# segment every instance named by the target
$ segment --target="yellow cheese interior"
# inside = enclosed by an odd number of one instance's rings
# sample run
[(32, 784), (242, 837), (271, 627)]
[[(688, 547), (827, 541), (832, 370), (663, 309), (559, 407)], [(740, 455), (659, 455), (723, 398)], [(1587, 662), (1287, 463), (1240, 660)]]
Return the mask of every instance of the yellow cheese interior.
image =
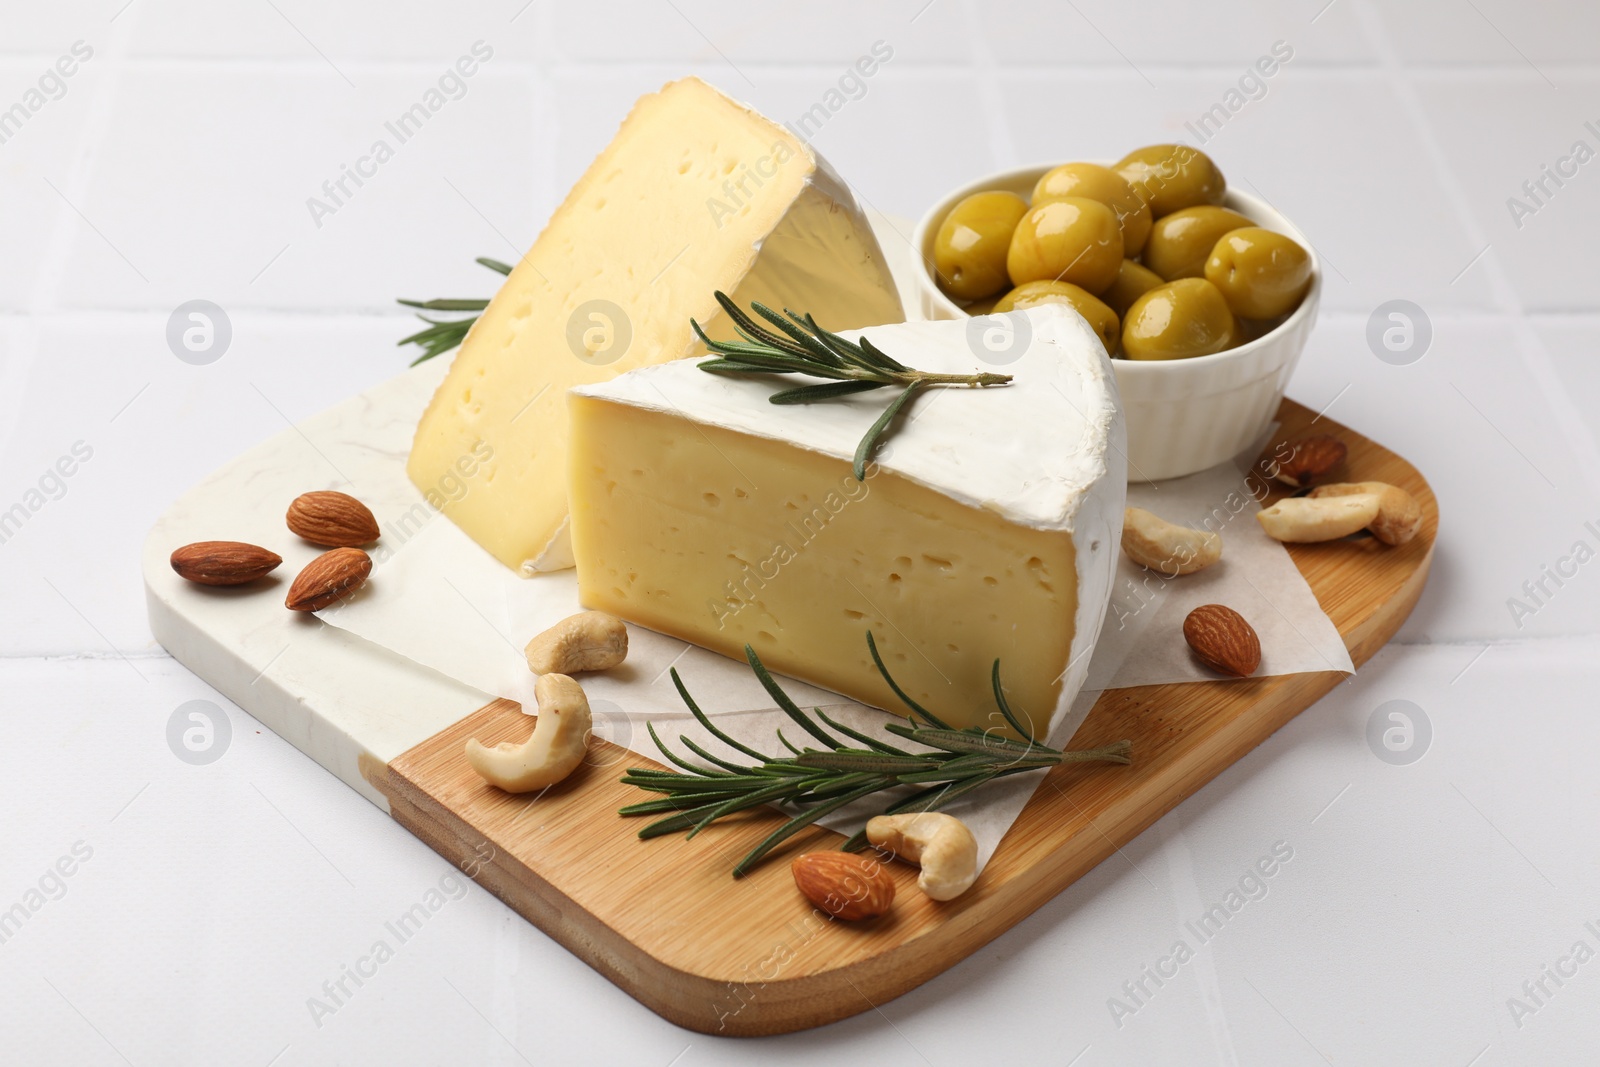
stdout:
[(969, 507), (915, 483), (881, 471), (857, 483), (848, 463), (787, 444), (599, 398), (573, 395), (572, 532), (582, 603), (735, 658), (749, 642), (769, 667), (895, 713), (907, 712), (872, 665), (865, 635), (870, 628), (895, 679), (914, 699), (954, 726), (1001, 726), (990, 684), (991, 664), (999, 657), (1009, 703), (1040, 734), (1054, 710), (1072, 643), (1077, 591), (1072, 535), (1017, 525), (992, 511)]
[(571, 566), (565, 545), (568, 387), (603, 381), (638, 366), (682, 357), (696, 348), (688, 320), (694, 316), (714, 334), (731, 333), (712, 296), (719, 288), (743, 303), (757, 299), (812, 312), (834, 330), (903, 320), (902, 308), (877, 243), (855, 207), (836, 200), (810, 151), (782, 127), (736, 104), (696, 79), (685, 79), (640, 100), (615, 139), (594, 162), (470, 332), (418, 428), (407, 472), (419, 489), (496, 558), (523, 573)]

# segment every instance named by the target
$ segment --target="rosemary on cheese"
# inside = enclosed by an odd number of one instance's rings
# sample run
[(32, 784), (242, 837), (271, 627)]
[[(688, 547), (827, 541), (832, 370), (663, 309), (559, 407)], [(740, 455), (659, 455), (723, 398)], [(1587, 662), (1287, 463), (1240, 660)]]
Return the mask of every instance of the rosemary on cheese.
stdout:
[(958, 374), (928, 372), (909, 368), (880, 350), (864, 336), (854, 343), (819, 326), (811, 314), (779, 313), (756, 301), (751, 308), (777, 331), (763, 327), (736, 305), (726, 294), (718, 290), (714, 295), (744, 341), (719, 341), (711, 339), (694, 319), (690, 320), (695, 333), (715, 356), (698, 364), (705, 371), (722, 374), (804, 374), (830, 381), (780, 390), (769, 397), (771, 403), (783, 405), (821, 401), (889, 386), (903, 387), (901, 392), (870, 427), (855, 451), (853, 469), (856, 480), (865, 480), (865, 466), (902, 411), (920, 390), (935, 385), (997, 386), (1011, 383), (1012, 375), (992, 373)]
[[(877, 448), (914, 396), (926, 387), (942, 385), (981, 387), (1007, 385), (1013, 376), (995, 373), (952, 374), (923, 371), (905, 366), (862, 337), (855, 343), (818, 325), (812, 315), (781, 314), (757, 301), (751, 308), (779, 332), (761, 326), (720, 290), (714, 297), (729, 316), (743, 341), (713, 341), (693, 318), (692, 330), (715, 356), (698, 364), (703, 369), (717, 374), (802, 374), (829, 380), (780, 390), (769, 397), (771, 403), (783, 405), (811, 403), (894, 385), (902, 390), (869, 427), (854, 454), (853, 471), (857, 480), (865, 480), (866, 467)], [(489, 302), (485, 299), (446, 298), (423, 301), (400, 299), (397, 303), (414, 309), (427, 327), (400, 340), (398, 345), (416, 344), (422, 351), (413, 366), (458, 347)], [(484, 256), (475, 262), (508, 276), (512, 266)], [(437, 318), (421, 312), (471, 313), (459, 318)]]

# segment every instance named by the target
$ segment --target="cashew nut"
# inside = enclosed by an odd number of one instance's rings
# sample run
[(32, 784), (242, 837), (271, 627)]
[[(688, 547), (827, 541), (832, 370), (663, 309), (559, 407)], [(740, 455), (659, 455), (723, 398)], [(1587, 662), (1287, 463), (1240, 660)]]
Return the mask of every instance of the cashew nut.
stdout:
[(1367, 528), (1381, 541), (1390, 545), (1402, 545), (1413, 538), (1421, 525), (1422, 515), (1420, 506), (1413, 496), (1397, 486), (1379, 482), (1331, 484), (1317, 488), (1309, 495), (1313, 498), (1334, 498), (1373, 493), (1378, 495), (1378, 513)]
[(570, 616), (533, 638), (524, 649), (530, 670), (537, 674), (569, 674), (581, 671), (605, 670), (621, 665), (628, 651), (628, 633), (622, 621), (604, 612), (587, 611)]
[(1129, 506), (1126, 511), (1121, 543), (1124, 551), (1134, 562), (1170, 577), (1193, 573), (1217, 562), (1222, 554), (1222, 540), (1218, 534), (1189, 528), (1171, 523), (1144, 509)]
[(951, 900), (965, 892), (974, 882), (978, 875), (976, 839), (964, 823), (947, 813), (921, 812), (873, 817), (866, 826), (867, 839), (876, 847), (890, 850), (898, 857), (920, 865), (919, 888), (931, 899), (942, 901)]
[(548, 673), (538, 677), (535, 687), (538, 716), (532, 735), (521, 745), (506, 741), (490, 749), (473, 738), (466, 743), (466, 758), (474, 770), (490, 783), (508, 792), (519, 793), (542, 789), (561, 781), (583, 761), (592, 727), (591, 711), (584, 692), (574, 679), (560, 674)]
[(1355, 533), (1371, 524), (1379, 515), (1380, 498), (1378, 493), (1362, 493), (1348, 496), (1301, 497), (1286, 498), (1257, 513), (1257, 519), (1268, 536), (1282, 542), (1302, 543), (1334, 540)]

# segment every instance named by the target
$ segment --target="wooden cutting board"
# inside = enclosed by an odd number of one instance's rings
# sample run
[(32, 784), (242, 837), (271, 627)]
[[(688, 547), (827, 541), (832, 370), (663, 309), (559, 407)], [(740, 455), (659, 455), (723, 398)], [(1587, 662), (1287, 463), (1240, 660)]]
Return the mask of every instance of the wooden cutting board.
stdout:
[[(1133, 765), (1059, 767), (1049, 773), (971, 891), (956, 901), (935, 904), (916, 890), (914, 868), (890, 864), (898, 887), (891, 914), (863, 925), (833, 922), (798, 894), (787, 861), (804, 851), (836, 847), (841, 835), (822, 829), (798, 836), (742, 881), (728, 876), (735, 861), (783, 819), (767, 811), (709, 829), (691, 842), (677, 836), (642, 842), (634, 836), (641, 823), (614, 814), (643, 795), (617, 782), (621, 769), (651, 762), (602, 741), (591, 753), (591, 764), (537, 799), (509, 795), (486, 785), (466, 764), (462, 748), (471, 736), (490, 744), (526, 739), (530, 721), (512, 701), (494, 701), (386, 762), (362, 760), (362, 776), (387, 800), (394, 818), (532, 922), (652, 1010), (683, 1027), (718, 1035), (763, 1035), (813, 1027), (868, 1010), (930, 979), (1023, 919), (1334, 687), (1345, 676), (1330, 672), (1220, 682), (1176, 684), (1107, 691), (1073, 740), (1075, 749), (1131, 738)], [(1438, 523), (1436, 500), (1422, 476), (1401, 457), (1289, 400), (1281, 407), (1278, 443), (1312, 432), (1334, 432), (1349, 444), (1349, 477), (1400, 484), (1422, 502), (1424, 526), (1409, 545), (1389, 548), (1370, 537), (1288, 549), (1359, 666), (1392, 637), (1413, 608), (1426, 580)]]

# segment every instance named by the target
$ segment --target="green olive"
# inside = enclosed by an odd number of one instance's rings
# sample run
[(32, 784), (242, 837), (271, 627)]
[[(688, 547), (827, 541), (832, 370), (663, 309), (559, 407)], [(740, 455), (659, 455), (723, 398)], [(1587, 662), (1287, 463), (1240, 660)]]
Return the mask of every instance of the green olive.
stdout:
[(1028, 210), (1028, 205), (1021, 197), (1009, 192), (987, 191), (968, 196), (953, 207), (942, 222), (935, 238), (934, 259), (940, 287), (949, 295), (961, 300), (979, 299), (1001, 291), (1007, 287), (1006, 261), (1013, 230)]
[(1238, 336), (1230, 348), (1240, 346), (1272, 332), (1279, 323), (1274, 320), (1252, 319), (1237, 318), (1238, 328)]
[(1098, 201), (1110, 207), (1117, 216), (1124, 244), (1124, 255), (1130, 257), (1138, 255), (1148, 237), (1153, 220), (1149, 207), (1123, 178), (1109, 168), (1097, 164), (1077, 162), (1057, 166), (1041, 177), (1033, 190), (1032, 203), (1035, 207), (1047, 202), (1068, 197), (1080, 197)]
[(1122, 176), (1149, 205), (1156, 218), (1184, 208), (1204, 204), (1220, 204), (1226, 191), (1226, 179), (1210, 158), (1196, 149), (1185, 145), (1162, 144), (1136, 149), (1118, 162), (1113, 169)]
[(1164, 279), (1143, 265), (1131, 259), (1125, 259), (1121, 265), (1117, 276), (1109, 288), (1101, 295), (1101, 299), (1119, 315), (1124, 315), (1138, 297), (1164, 283)]
[(1310, 256), (1302, 246), (1287, 236), (1257, 227), (1248, 227), (1230, 231), (1217, 240), (1205, 265), (1204, 276), (1218, 288), (1235, 314), (1244, 318), (1269, 319), (1288, 313), (1298, 305), (1309, 287), (1312, 269)]
[(1133, 360), (1166, 360), (1213, 354), (1233, 346), (1239, 338), (1239, 327), (1220, 291), (1204, 278), (1188, 278), (1168, 283), (1139, 296), (1124, 318), (1122, 345), (1125, 358)]
[(995, 304), (993, 312), (997, 314), (1055, 303), (1067, 305), (1080, 314), (1100, 338), (1108, 354), (1114, 352), (1120, 333), (1119, 317), (1106, 303), (1077, 285), (1064, 282), (1042, 280), (1024, 283), (1007, 293)]
[(1207, 260), (1219, 239), (1232, 230), (1254, 226), (1252, 221), (1229, 209), (1213, 206), (1197, 206), (1183, 209), (1156, 220), (1143, 254), (1143, 264), (1167, 280), (1203, 277)]
[(1102, 202), (1078, 197), (1068, 197), (1031, 208), (1021, 219), (1013, 234), (1006, 261), (1009, 276), (1014, 285), (1037, 280), (1067, 281), (1096, 294), (1106, 289), (1114, 279), (1123, 257), (1123, 241), (1114, 211)]

